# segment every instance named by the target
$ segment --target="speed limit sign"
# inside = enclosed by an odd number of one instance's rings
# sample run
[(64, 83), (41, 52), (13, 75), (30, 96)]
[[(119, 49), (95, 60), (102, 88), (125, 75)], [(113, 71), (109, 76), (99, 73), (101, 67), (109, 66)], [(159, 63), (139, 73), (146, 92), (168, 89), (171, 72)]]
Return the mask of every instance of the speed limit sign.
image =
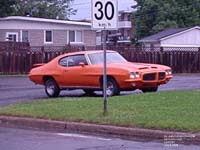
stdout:
[(95, 29), (103, 29), (107, 30), (112, 29), (117, 29), (118, 27), (118, 13), (117, 0), (92, 0), (92, 28)]

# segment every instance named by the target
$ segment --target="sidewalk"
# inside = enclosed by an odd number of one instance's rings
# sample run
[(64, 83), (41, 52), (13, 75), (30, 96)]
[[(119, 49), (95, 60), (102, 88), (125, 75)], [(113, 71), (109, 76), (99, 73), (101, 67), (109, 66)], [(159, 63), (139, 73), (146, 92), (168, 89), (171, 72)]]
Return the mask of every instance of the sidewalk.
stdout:
[(167, 131), (157, 130), (147, 129), (135, 128), (121, 127), (106, 125), (101, 125), (85, 123), (72, 122), (56, 121), (40, 119), (15, 117), (1, 116), (0, 117), (0, 127), (22, 128), (27, 129), (33, 129), (50, 131), (69, 132), (87, 133), (92, 134), (98, 134), (112, 136), (117, 136), (117, 137), (130, 139), (138, 137), (139, 138), (152, 139), (159, 140), (163, 140), (163, 142), (172, 142), (173, 144), (177, 143), (178, 144), (200, 144), (200, 133), (187, 133), (179, 132)]

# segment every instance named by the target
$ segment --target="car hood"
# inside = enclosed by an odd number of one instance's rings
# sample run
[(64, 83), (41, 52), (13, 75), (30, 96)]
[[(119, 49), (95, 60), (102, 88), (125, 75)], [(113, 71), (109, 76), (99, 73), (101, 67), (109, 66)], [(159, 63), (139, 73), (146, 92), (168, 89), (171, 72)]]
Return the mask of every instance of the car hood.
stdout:
[(152, 69), (150, 70), (154, 69), (152, 70), (156, 69), (155, 70), (159, 69), (157, 70), (164, 69), (168, 69), (169, 67), (162, 65), (153, 64), (141, 63), (140, 63), (124, 62), (122, 63), (112, 63), (108, 64), (108, 67), (115, 68), (119, 68), (124, 69), (130, 71), (139, 71)]

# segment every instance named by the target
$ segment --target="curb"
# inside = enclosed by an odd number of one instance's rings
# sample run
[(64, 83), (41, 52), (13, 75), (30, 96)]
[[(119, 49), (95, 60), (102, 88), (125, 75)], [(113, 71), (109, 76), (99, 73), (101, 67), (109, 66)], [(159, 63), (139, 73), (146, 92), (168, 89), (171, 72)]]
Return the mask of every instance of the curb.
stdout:
[(41, 119), (30, 118), (18, 117), (0, 116), (0, 127), (6, 127), (21, 128), (32, 129), (43, 130), (54, 131), (67, 132), (65, 131), (72, 132), (86, 133), (93, 134), (101, 134), (106, 135), (115, 136), (128, 139), (137, 138), (141, 138), (158, 140), (162, 140), (166, 144), (200, 144), (200, 133), (190, 133), (176, 132), (168, 131), (156, 130), (148, 129), (134, 128), (122, 127), (106, 125), (100, 125), (87, 123), (69, 122), (61, 121), (57, 121)]

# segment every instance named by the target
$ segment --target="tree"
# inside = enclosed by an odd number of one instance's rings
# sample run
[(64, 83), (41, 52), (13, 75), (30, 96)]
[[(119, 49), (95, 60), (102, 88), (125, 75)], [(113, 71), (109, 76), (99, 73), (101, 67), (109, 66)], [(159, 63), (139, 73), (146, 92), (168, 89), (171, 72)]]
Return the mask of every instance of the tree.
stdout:
[(15, 8), (13, 15), (24, 16), (28, 16), (45, 18), (56, 19), (68, 19), (69, 16), (75, 14), (76, 12), (77, 11), (71, 8), (70, 7), (70, 3), (75, 0), (33, 0), (16, 0), (17, 2), (17, 3), (14, 8)]
[(148, 36), (163, 30), (167, 28), (176, 27), (176, 28), (189, 27), (197, 25), (200, 25), (200, 0), (191, 0), (193, 1), (184, 0), (136, 0), (137, 4), (137, 5), (133, 7), (137, 10), (133, 13), (133, 21), (135, 25), (136, 29), (136, 36), (139, 40), (143, 37)]
[(5, 17), (9, 15), (13, 12), (13, 7), (15, 3), (15, 0), (0, 0), (0, 17)]

